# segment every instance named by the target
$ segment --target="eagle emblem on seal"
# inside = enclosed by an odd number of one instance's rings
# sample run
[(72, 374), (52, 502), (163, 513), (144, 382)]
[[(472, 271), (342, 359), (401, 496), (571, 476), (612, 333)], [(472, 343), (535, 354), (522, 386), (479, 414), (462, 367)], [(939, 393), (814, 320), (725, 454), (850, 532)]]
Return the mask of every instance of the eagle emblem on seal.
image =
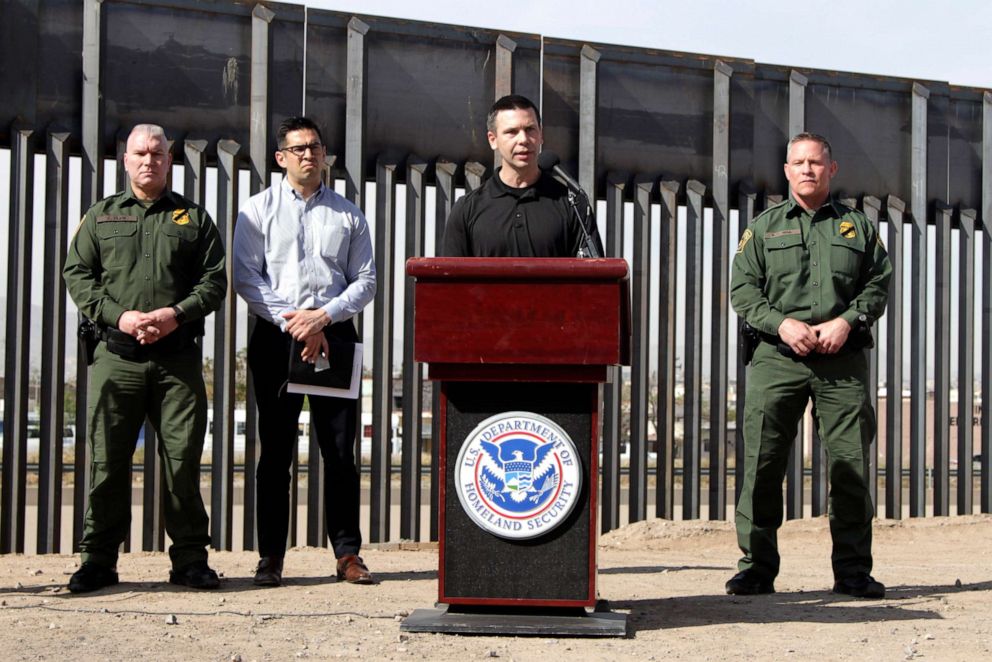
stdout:
[(490, 500), (514, 510), (515, 504), (532, 507), (553, 494), (561, 479), (552, 453), (553, 443), (540, 444), (525, 438), (512, 437), (499, 444), (485, 441), (480, 442), (483, 452), (480, 462), (480, 487)]

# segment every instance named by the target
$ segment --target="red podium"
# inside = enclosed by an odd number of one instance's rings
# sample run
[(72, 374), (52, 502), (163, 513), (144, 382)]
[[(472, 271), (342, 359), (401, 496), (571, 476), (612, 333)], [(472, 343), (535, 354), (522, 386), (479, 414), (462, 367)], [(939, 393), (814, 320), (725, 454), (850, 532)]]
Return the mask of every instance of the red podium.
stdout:
[(428, 364), (428, 377), (440, 384), (439, 450), (439, 600), (444, 610), (416, 610), (402, 625), (407, 631), (623, 636), (626, 627), (623, 615), (590, 611), (597, 606), (596, 560), (598, 473), (598, 384), (607, 380), (607, 366), (629, 364), (630, 331), (627, 263), (623, 259), (419, 258), (407, 261), (407, 274), (415, 278), (415, 359)]

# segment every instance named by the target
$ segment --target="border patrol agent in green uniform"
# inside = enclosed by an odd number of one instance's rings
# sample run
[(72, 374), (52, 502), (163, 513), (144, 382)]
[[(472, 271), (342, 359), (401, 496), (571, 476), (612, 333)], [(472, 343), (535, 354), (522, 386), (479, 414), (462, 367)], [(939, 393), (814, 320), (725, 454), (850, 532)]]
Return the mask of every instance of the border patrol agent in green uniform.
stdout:
[(827, 454), (830, 485), (829, 512), (835, 593), (870, 598), (884, 598), (884, 586), (872, 578), (871, 525), (874, 509), (868, 487), (869, 454), (877, 423), (870, 403), (865, 335), (885, 309), (892, 267), (875, 228), (863, 214), (830, 199), (829, 182), (838, 169), (827, 141), (820, 135), (802, 133), (790, 140), (785, 171), (793, 196), (759, 215), (741, 237), (732, 268), (731, 302), (738, 315), (758, 333), (748, 378), (744, 423), (745, 463), (744, 480), (736, 513), (737, 540), (743, 553), (738, 572), (726, 585), (727, 594), (772, 593), (780, 564), (776, 535), (783, 518), (782, 489), (789, 453), (808, 400), (812, 398), (819, 434)]
[(206, 211), (165, 187), (172, 160), (163, 130), (155, 125), (136, 125), (128, 138), (124, 164), (132, 183), (129, 189), (98, 202), (87, 211), (70, 245), (63, 273), (68, 291), (100, 340), (93, 352), (88, 394), (88, 421), (92, 479), (83, 535), (80, 544), (82, 564), (70, 580), (69, 589), (77, 594), (117, 583), (117, 552), (130, 527), (130, 467), (139, 431), (147, 416), (158, 433), (158, 451), (163, 463), (167, 493), (164, 504), (166, 529), (171, 539), (171, 583), (200, 588), (215, 588), (220, 584), (216, 573), (207, 565), (208, 519), (199, 491), (200, 458), (206, 431), (207, 399), (203, 380), (201, 350), (196, 340), (203, 332), (203, 318), (218, 308), (226, 292), (225, 256), (219, 233)]

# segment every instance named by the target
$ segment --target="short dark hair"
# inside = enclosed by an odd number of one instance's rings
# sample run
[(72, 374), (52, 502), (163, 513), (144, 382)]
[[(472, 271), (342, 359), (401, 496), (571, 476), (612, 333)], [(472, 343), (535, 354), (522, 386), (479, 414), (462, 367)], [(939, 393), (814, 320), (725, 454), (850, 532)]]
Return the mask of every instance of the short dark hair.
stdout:
[(792, 146), (798, 142), (807, 141), (815, 142), (820, 144), (823, 150), (827, 152), (828, 157), (832, 160), (832, 149), (828, 140), (823, 136), (819, 134), (808, 132), (801, 132), (791, 138), (787, 146), (787, 155)]
[(302, 116), (292, 116), (283, 120), (279, 127), (277, 134), (277, 144), (280, 149), (286, 146), (286, 135), (290, 132), (309, 129), (315, 132), (322, 143), (324, 143), (320, 129), (316, 123), (308, 117)]
[(541, 124), (540, 112), (534, 103), (529, 99), (521, 95), (511, 94), (502, 97), (495, 102), (491, 107), (487, 119), (487, 130), (495, 133), (495, 118), (499, 112), (509, 110), (523, 110), (530, 109), (534, 111), (539, 127)]

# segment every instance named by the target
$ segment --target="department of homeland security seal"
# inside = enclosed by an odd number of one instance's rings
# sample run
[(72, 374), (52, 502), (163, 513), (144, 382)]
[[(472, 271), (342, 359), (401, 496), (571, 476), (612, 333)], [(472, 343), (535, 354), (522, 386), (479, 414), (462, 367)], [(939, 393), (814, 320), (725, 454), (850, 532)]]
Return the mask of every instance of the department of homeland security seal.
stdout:
[(581, 460), (573, 442), (564, 430), (548, 418), (533, 413), (516, 411), (498, 414), (483, 421), (468, 435), (459, 452), (454, 478), (458, 496), (462, 506), (473, 522), (486, 531), (506, 539), (529, 539), (547, 534), (563, 522), (578, 502), (582, 479)]

